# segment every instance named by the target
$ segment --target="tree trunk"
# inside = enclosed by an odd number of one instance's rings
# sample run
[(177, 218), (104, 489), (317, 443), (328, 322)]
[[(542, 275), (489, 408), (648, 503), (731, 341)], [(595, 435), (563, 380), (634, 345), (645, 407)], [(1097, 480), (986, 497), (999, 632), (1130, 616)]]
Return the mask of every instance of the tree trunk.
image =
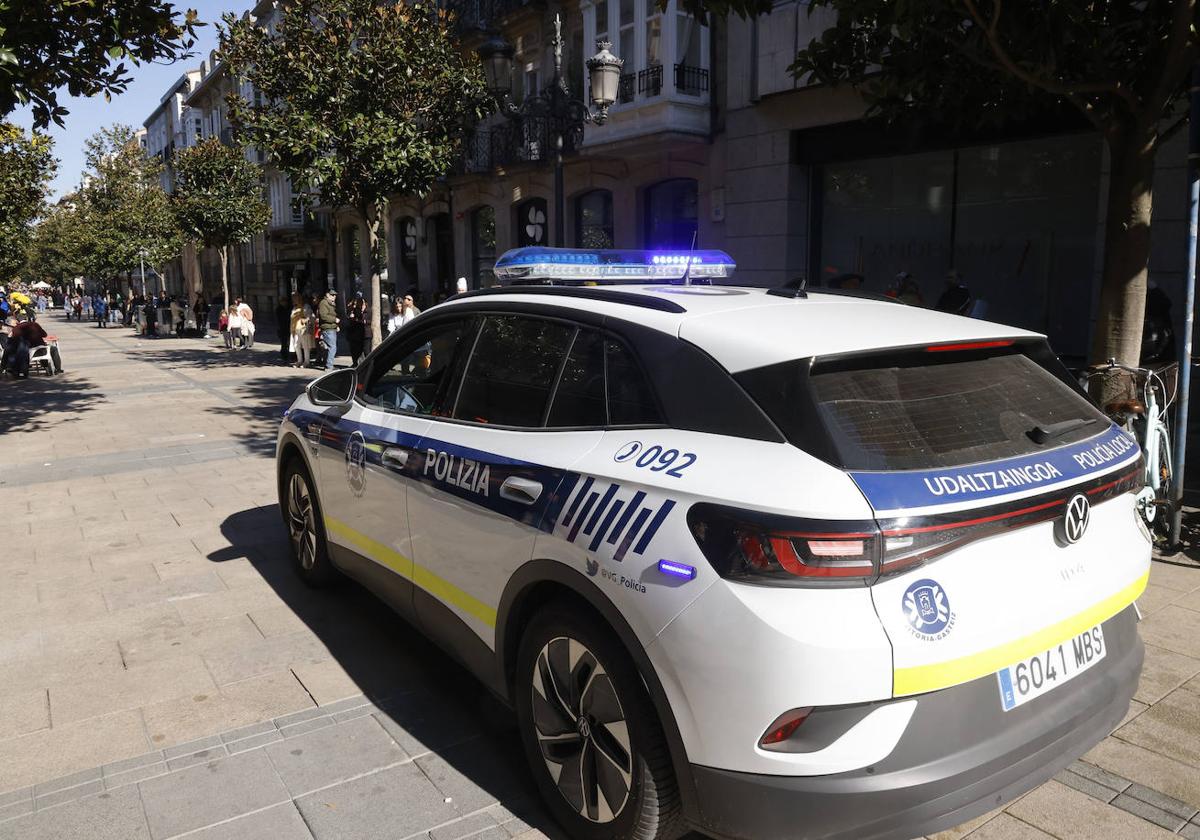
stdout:
[[(1111, 161), (1109, 190), (1106, 203), (1103, 272), (1098, 317), (1093, 337), (1090, 362), (1094, 365), (1105, 364), (1109, 358), (1130, 366), (1139, 365), (1145, 307), (1150, 246), (1153, 187), (1152, 183), (1157, 143), (1156, 132), (1125, 128), (1112, 131), (1107, 138)], [(1119, 392), (1120, 384), (1105, 377), (1103, 384), (1092, 392), (1101, 404), (1127, 395)]]
[(229, 306), (228, 250), (228, 245), (221, 245), (218, 250), (221, 272), (222, 284), (224, 300), (224, 309), (228, 312)]
[(368, 352), (380, 344), (380, 323), (381, 281), (379, 269), (380, 261), (380, 242), (379, 235), (383, 207), (382, 202), (377, 201), (361, 208), (367, 234), (370, 278), (367, 316), (368, 326), (366, 347)]

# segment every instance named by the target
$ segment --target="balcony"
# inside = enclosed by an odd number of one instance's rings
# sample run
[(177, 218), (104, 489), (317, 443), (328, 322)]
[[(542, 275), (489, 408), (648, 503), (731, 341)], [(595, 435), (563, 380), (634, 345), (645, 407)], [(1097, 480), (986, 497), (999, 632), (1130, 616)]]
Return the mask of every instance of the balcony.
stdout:
[(709, 92), (709, 73), (708, 69), (681, 64), (674, 64), (674, 83), (676, 91), (685, 95), (698, 95)]
[(497, 28), (501, 21), (516, 12), (528, 7), (538, 5), (542, 0), (443, 0), (445, 8), (456, 16), (455, 24), (460, 34), (467, 35)]
[(647, 96), (656, 96), (662, 92), (663, 76), (663, 69), (661, 63), (638, 72), (637, 77), (637, 85), (639, 95)]
[(537, 164), (551, 159), (555, 151), (555, 137), (560, 130), (564, 130), (563, 143), (564, 155), (575, 154), (581, 138), (565, 130), (566, 125), (549, 117), (529, 116), (518, 121), (499, 123), (477, 129), (466, 138), (458, 170), (460, 174), (492, 172), (497, 169), (523, 164)]

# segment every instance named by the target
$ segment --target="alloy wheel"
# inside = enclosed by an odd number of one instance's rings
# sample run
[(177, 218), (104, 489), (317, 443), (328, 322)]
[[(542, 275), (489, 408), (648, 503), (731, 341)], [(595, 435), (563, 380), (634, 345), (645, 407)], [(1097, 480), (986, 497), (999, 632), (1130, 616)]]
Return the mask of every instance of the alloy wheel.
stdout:
[(542, 756), (552, 779), (567, 803), (584, 818), (595, 823), (610, 823), (622, 812), (629, 798), (633, 775), (633, 761), (628, 723), (613, 681), (594, 654), (577, 640), (559, 636), (550, 640), (538, 654), (533, 675), (533, 722)]
[(301, 566), (304, 570), (311, 570), (315, 565), (317, 548), (317, 535), (314, 511), (307, 482), (301, 474), (294, 472), (289, 482), (288, 505), (288, 519), (290, 536)]

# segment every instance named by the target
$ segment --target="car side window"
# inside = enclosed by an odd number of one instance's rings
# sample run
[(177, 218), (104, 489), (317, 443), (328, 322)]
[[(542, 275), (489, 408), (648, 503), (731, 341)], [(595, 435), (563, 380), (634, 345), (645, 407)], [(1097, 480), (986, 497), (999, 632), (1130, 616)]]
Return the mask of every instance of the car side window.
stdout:
[(608, 408), (608, 425), (613, 426), (642, 425), (654, 425), (663, 423), (652, 389), (631, 350), (621, 342), (611, 337), (606, 337), (604, 341)]
[(359, 397), (366, 403), (386, 410), (425, 415), (445, 415), (448, 401), (453, 397), (452, 380), (460, 359), (469, 351), (477, 322), (473, 320), (462, 320), (436, 324), (400, 341), (382, 354), (373, 364)]
[(541, 427), (554, 383), (570, 346), (575, 327), (558, 322), (524, 316), (492, 315), (486, 318), (465, 372), (454, 414), (455, 418), (474, 422), (517, 427)]
[(602, 427), (607, 424), (604, 357), (605, 349), (605, 340), (600, 334), (591, 330), (581, 329), (578, 333), (563, 368), (547, 423), (551, 427)]

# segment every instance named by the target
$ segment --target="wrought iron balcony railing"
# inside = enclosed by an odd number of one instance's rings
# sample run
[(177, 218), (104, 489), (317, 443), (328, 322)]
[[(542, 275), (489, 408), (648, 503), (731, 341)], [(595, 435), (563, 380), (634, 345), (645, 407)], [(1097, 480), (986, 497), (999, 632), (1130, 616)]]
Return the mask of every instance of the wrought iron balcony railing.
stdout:
[(663, 80), (663, 70), (662, 65), (654, 65), (646, 69), (639, 71), (637, 76), (638, 84), (638, 93), (647, 96), (653, 96), (661, 93)]
[(502, 167), (526, 163), (539, 163), (550, 159), (554, 156), (556, 135), (561, 131), (563, 135), (563, 154), (572, 154), (577, 151), (579, 137), (570, 130), (566, 122), (543, 116), (526, 116), (519, 120), (477, 129), (469, 134), (465, 140), (459, 171), (465, 173), (486, 173)]
[(676, 91), (680, 93), (697, 95), (709, 91), (709, 69), (702, 68), (680, 63), (674, 65), (674, 82)]
[(635, 88), (636, 74), (632, 73), (625, 73), (620, 76), (617, 99), (619, 103), (625, 104), (633, 101), (635, 94)]
[(543, 1), (541, 0), (442, 0), (443, 6), (449, 11), (453, 12), (456, 18), (456, 24), (460, 32), (484, 31), (495, 27), (500, 20), (517, 10)]

